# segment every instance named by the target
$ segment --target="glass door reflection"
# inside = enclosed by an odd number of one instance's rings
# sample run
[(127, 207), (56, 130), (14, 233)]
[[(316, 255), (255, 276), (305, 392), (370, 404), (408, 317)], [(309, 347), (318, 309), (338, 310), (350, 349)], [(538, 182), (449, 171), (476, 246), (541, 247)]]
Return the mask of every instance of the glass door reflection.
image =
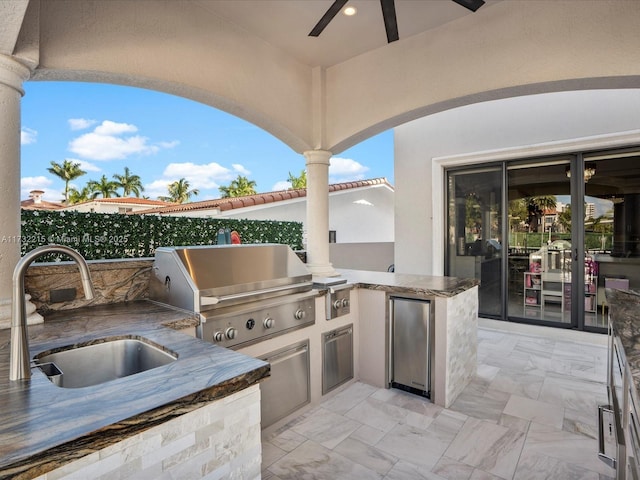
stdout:
[(571, 200), (570, 180), (565, 171), (570, 164), (570, 159), (559, 158), (543, 163), (510, 165), (507, 172), (509, 233), (508, 246), (508, 316), (524, 319), (533, 323), (572, 325), (571, 304), (572, 293)]
[(448, 224), (447, 269), (448, 275), (466, 278), (475, 278), (480, 281), (478, 294), (479, 314), (486, 317), (495, 318), (503, 318), (502, 297), (502, 211), (502, 166), (470, 170), (462, 172), (449, 172), (448, 177)]

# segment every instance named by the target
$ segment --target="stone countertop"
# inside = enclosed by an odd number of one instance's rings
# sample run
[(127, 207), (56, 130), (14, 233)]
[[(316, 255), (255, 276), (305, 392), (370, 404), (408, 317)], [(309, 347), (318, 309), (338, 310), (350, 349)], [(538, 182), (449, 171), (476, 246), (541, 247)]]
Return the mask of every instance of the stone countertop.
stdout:
[(408, 274), (341, 269), (336, 270), (350, 283), (360, 288), (381, 290), (393, 293), (416, 295), (422, 296), (451, 297), (470, 289), (479, 284), (478, 279)]
[(9, 381), (10, 329), (0, 330), (0, 415), (3, 420), (0, 429), (0, 478), (33, 478), (159, 424), (199, 408), (213, 401), (241, 390), (268, 376), (268, 363), (200, 340), (175, 330), (197, 325), (198, 319), (193, 313), (170, 308), (147, 301), (134, 302), (82, 308), (55, 313), (46, 318), (45, 323), (28, 327), (31, 357), (56, 347), (86, 342), (98, 338), (133, 335), (145, 338), (178, 353), (178, 359), (171, 364), (94, 386), (79, 388), (61, 388), (56, 386), (37, 368), (32, 368), (32, 378), (27, 381)]
[(626, 291), (613, 289), (605, 289), (607, 302), (610, 306), (611, 323), (614, 330), (615, 334), (619, 336), (637, 392), (640, 392), (640, 292), (631, 290)]

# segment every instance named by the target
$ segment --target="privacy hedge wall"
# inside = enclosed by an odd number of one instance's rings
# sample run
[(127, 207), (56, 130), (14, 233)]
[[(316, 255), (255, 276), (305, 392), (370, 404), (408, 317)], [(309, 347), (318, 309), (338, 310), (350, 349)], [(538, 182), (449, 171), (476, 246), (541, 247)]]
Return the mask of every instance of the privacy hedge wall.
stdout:
[(136, 258), (153, 256), (156, 247), (163, 246), (198, 245), (215, 245), (218, 230), (228, 228), (239, 233), (243, 243), (280, 243), (289, 245), (294, 250), (302, 250), (302, 224), (298, 222), (265, 221), (177, 217), (163, 217), (152, 215), (135, 215), (23, 210), (21, 214), (21, 235), (19, 239), (4, 239), (4, 241), (20, 241), (22, 255), (36, 247), (52, 243), (66, 245), (79, 251), (85, 258), (90, 260), (124, 258)]

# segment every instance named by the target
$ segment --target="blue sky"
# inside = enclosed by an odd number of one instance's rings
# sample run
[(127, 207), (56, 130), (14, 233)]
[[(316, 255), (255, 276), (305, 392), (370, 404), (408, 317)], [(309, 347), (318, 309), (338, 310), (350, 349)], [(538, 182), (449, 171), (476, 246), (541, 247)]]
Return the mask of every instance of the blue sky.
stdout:
[[(304, 158), (272, 135), (243, 120), (203, 104), (159, 92), (113, 85), (63, 82), (26, 82), (22, 104), (21, 199), (26, 199), (32, 189), (45, 190), (44, 201), (59, 201), (63, 198), (64, 183), (46, 170), (52, 161), (61, 163), (66, 159), (80, 163), (87, 174), (75, 180), (72, 185), (80, 189), (90, 180), (99, 180), (103, 174), (112, 180), (114, 174), (123, 174), (125, 166), (141, 177), (145, 189), (143, 195), (153, 199), (167, 193), (166, 185), (180, 178), (186, 178), (201, 193), (192, 200), (202, 200), (220, 197), (218, 187), (228, 184), (240, 174), (257, 182), (257, 192), (265, 192), (287, 188), (286, 180), (290, 172), (297, 176), (304, 168)], [(385, 177), (393, 184), (393, 135), (390, 129), (335, 156), (330, 163), (330, 183), (372, 178)]]

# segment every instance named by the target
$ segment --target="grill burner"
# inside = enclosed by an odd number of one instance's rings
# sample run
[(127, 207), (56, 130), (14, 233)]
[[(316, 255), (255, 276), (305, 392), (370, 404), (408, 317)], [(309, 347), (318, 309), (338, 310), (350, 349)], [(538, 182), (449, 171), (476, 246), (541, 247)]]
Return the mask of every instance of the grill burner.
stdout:
[(200, 313), (201, 323), (196, 332), (201, 339), (227, 347), (236, 348), (267, 339), (315, 323), (315, 300), (317, 293), (312, 290), (311, 274), (294, 252), (287, 245), (258, 244), (252, 245), (161, 247), (156, 250), (149, 290), (152, 300)]

